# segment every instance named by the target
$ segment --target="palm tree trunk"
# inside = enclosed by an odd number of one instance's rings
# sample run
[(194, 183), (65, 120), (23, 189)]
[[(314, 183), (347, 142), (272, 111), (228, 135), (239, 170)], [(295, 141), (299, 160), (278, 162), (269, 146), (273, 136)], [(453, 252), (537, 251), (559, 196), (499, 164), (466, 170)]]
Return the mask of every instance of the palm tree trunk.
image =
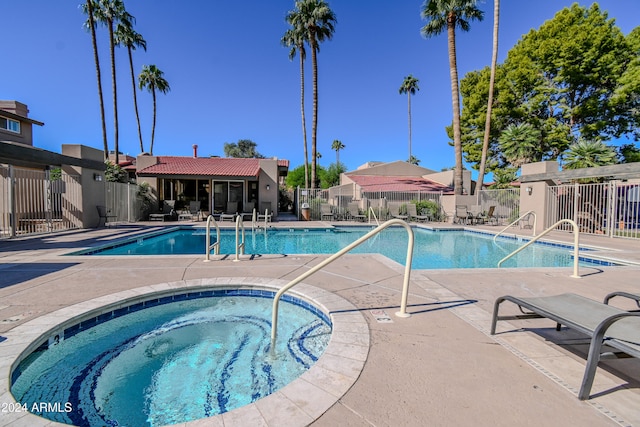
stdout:
[(95, 30), (95, 23), (93, 15), (93, 0), (87, 0), (87, 7), (89, 15), (90, 30), (94, 55), (94, 60), (96, 68), (98, 91), (100, 108), (102, 129), (102, 133), (104, 149), (104, 159), (107, 160), (109, 154), (106, 130), (106, 122), (105, 118), (103, 94), (101, 82), (101, 74)]
[(155, 88), (152, 88), (153, 109), (153, 113), (152, 130), (150, 148), (150, 154), (153, 155), (153, 150), (154, 140), (156, 121), (156, 97)]
[(491, 66), (489, 89), (487, 108), (487, 113), (481, 158), (479, 169), (478, 181), (476, 191), (478, 192), (482, 189), (484, 182), (484, 178), (486, 167), (486, 161), (488, 154), (490, 131), (492, 107), (494, 92), (496, 68), (498, 51), (498, 40), (499, 18), (499, 0), (494, 0), (494, 16), (493, 39), (492, 59)]
[(447, 26), (448, 44), (449, 59), (450, 65), (451, 90), (452, 96), (453, 122), (454, 145), (455, 159), (454, 182), (454, 194), (459, 195), (463, 194), (463, 175), (462, 152), (460, 120), (460, 111), (459, 94), (455, 39), (455, 27), (451, 17), (449, 17)]
[(139, 136), (140, 148), (140, 153), (144, 152), (140, 121), (137, 100), (136, 88), (134, 70), (132, 58), (132, 50), (130, 46), (128, 48), (128, 54), (129, 58), (130, 68), (132, 83), (134, 106), (137, 123), (138, 132)]
[(115, 160), (115, 164), (118, 165), (119, 163), (119, 153), (118, 130), (118, 125), (117, 92), (116, 74), (115, 59), (115, 44), (113, 28), (113, 22), (111, 19), (109, 23), (110, 51), (111, 55), (112, 89), (113, 89), (114, 125), (114, 140)]
[(309, 189), (309, 168), (306, 126), (304, 99), (304, 58), (302, 54), (303, 50), (299, 49), (300, 64), (301, 86), (301, 108), (302, 128), (303, 136), (304, 158), (305, 189)]
[(411, 122), (411, 93), (412, 92), (408, 91), (408, 117), (409, 137), (409, 148), (408, 146), (409, 152), (409, 162), (411, 162), (412, 150), (412, 136), (411, 127), (412, 129)]
[(317, 160), (317, 126), (318, 104), (318, 83), (317, 60), (317, 48), (315, 40), (315, 34), (309, 37), (311, 41), (313, 76), (313, 108), (312, 131), (312, 143), (311, 166), (311, 188), (313, 189), (317, 188), (316, 166)]

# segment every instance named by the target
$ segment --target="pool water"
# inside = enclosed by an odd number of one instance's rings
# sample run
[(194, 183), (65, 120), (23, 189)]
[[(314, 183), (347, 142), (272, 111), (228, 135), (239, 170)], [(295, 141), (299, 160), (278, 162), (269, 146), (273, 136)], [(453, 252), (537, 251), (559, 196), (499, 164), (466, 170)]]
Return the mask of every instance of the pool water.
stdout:
[[(499, 261), (526, 242), (500, 237), (494, 243), (493, 235), (459, 230), (436, 231), (414, 227), (415, 241), (412, 268), (417, 269), (484, 268), (496, 268)], [(245, 254), (333, 254), (372, 230), (368, 227), (338, 227), (325, 229), (272, 229), (246, 232)], [(108, 255), (204, 254), (206, 231), (201, 228), (188, 228), (138, 238), (120, 243), (71, 254)], [(569, 267), (573, 265), (572, 248), (568, 246), (536, 243), (503, 263), (502, 267)], [(405, 228), (389, 227), (350, 252), (353, 253), (379, 253), (401, 264), (405, 264), (408, 238)], [(221, 254), (235, 254), (235, 231), (221, 231)], [(215, 232), (212, 232), (211, 242), (215, 242)], [(582, 264), (588, 264), (589, 260), (585, 259)]]
[(275, 353), (270, 351), (272, 297), (233, 295), (192, 299), (153, 306), (106, 321), (72, 334), (66, 329), (63, 341), (29, 355), (14, 372), (11, 390), (16, 400), (30, 408), (39, 402), (59, 402), (60, 411), (34, 412), (48, 419), (80, 426), (154, 426), (181, 423), (219, 414), (250, 403), (276, 391), (298, 377), (318, 359), (328, 344), (331, 328), (325, 316), (321, 317), (306, 307), (283, 300), (280, 305), (280, 319)]

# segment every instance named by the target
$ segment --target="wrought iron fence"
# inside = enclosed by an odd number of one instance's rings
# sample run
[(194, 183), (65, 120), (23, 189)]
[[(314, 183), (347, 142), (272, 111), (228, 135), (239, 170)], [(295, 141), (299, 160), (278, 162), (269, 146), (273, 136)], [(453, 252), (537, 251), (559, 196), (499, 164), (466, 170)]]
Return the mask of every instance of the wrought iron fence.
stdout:
[(0, 166), (0, 237), (4, 238), (72, 229), (82, 227), (81, 216), (82, 209), (81, 202), (81, 189), (78, 176), (69, 175), (63, 172), (53, 177), (51, 171), (45, 171), (17, 168), (13, 166)]
[[(578, 225), (581, 233), (607, 235), (613, 237), (640, 238), (640, 183), (635, 183), (612, 181), (607, 183), (569, 184), (549, 187), (547, 194), (547, 200), (546, 223), (550, 224), (564, 218), (573, 219)], [(571, 231), (567, 225), (559, 227), (562, 231)]]
[[(519, 209), (520, 203), (520, 188), (510, 188), (507, 189), (483, 190), (479, 192), (479, 196), (480, 208), (482, 212), (491, 212), (498, 224), (508, 224), (517, 219), (520, 215)], [(529, 218), (523, 218), (521, 225), (528, 226)]]
[(294, 205), (298, 218), (302, 218), (302, 207), (309, 208), (309, 220), (319, 220), (326, 219), (327, 211), (323, 211), (323, 205), (327, 205), (332, 218), (336, 220), (345, 220), (354, 219), (356, 214), (365, 216), (368, 220), (373, 221), (373, 215), (380, 220), (390, 219), (394, 206), (398, 207), (400, 213), (406, 213), (406, 204), (411, 203), (416, 204), (419, 208), (417, 214), (429, 216), (431, 220), (442, 221), (446, 218), (440, 204), (441, 193), (435, 192), (406, 192), (380, 191), (374, 192), (360, 191), (349, 185), (326, 189), (308, 189), (298, 188), (294, 195)]

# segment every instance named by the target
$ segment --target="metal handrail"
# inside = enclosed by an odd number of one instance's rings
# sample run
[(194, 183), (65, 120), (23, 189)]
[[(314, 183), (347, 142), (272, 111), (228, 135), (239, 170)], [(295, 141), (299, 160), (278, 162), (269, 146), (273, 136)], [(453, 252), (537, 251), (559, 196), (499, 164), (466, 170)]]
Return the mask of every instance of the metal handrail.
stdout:
[(533, 214), (534, 218), (533, 232), (531, 236), (535, 236), (535, 232), (537, 223), (537, 218), (536, 214), (533, 210), (529, 210), (504, 228), (493, 237), (493, 241), (495, 242), (497, 237), (513, 225), (515, 224), (528, 215)]
[[(207, 218), (206, 231), (206, 251), (204, 263), (210, 261), (210, 253), (211, 249), (214, 249), (214, 254), (219, 256), (220, 250), (220, 229), (213, 215), (209, 215)], [(210, 235), (211, 221), (214, 225), (216, 230), (216, 242), (210, 245)]]
[(369, 217), (368, 219), (370, 223), (371, 221), (370, 222), (371, 216), (372, 213), (375, 220), (377, 225), (378, 225), (379, 227), (380, 223), (378, 219), (372, 206), (370, 206), (369, 209)]
[(573, 228), (574, 236), (574, 263), (573, 274), (569, 277), (578, 278), (582, 277), (578, 274), (579, 264), (579, 228), (576, 222), (570, 219), (564, 219), (560, 220), (537, 236), (499, 261), (497, 267), (499, 268), (504, 261), (518, 253), (527, 247), (532, 244), (551, 231), (552, 231), (560, 224), (565, 222), (571, 224)]
[[(239, 255), (245, 255), (245, 230), (243, 220), (241, 215), (236, 216), (235, 235), (235, 257), (234, 261), (239, 261)], [(242, 240), (243, 241), (239, 242), (239, 235), (240, 229), (242, 232)]]
[(333, 255), (296, 278), (291, 281), (277, 292), (274, 298), (272, 317), (271, 344), (271, 349), (275, 349), (275, 344), (277, 333), (279, 299), (285, 292), (306, 278), (310, 276), (343, 255), (361, 244), (365, 241), (392, 225), (401, 225), (406, 229), (409, 237), (401, 303), (400, 311), (395, 314), (399, 317), (410, 317), (406, 310), (412, 259), (414, 244), (414, 236), (412, 228), (404, 221), (399, 219), (391, 219), (382, 224)]

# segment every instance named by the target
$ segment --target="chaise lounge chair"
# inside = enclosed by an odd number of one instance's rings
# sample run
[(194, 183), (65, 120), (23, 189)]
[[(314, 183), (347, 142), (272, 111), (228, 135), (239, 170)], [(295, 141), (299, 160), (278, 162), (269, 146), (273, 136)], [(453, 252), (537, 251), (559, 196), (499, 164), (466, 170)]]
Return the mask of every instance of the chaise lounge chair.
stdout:
[(163, 200), (163, 208), (162, 213), (158, 213), (150, 214), (148, 219), (151, 221), (156, 220), (165, 221), (169, 220), (169, 221), (173, 220), (174, 221), (178, 219), (178, 215), (175, 209), (175, 200)]
[(430, 217), (427, 215), (420, 215), (417, 213), (417, 209), (416, 205), (412, 203), (408, 203), (406, 206), (407, 208), (407, 212), (409, 221), (414, 220), (420, 222), (425, 222), (430, 220)]
[(360, 214), (358, 206), (358, 204), (352, 202), (347, 205), (347, 207), (349, 215), (349, 219), (354, 220), (360, 221), (364, 222), (366, 220), (366, 216), (362, 214)]
[(406, 220), (408, 219), (408, 215), (404, 214), (400, 214), (400, 204), (398, 203), (389, 203), (388, 205), (390, 214), (392, 218), (398, 218), (396, 219)]
[(333, 214), (331, 206), (327, 203), (323, 203), (320, 205), (321, 219), (323, 221), (327, 219), (330, 221), (333, 221), (335, 217), (334, 212)]
[[(578, 397), (581, 401), (589, 399), (598, 363), (603, 354), (602, 349), (603, 345), (614, 348), (629, 356), (640, 358), (640, 310), (627, 311), (612, 306), (608, 304), (611, 299), (617, 296), (632, 299), (640, 309), (640, 295), (623, 292), (615, 292), (607, 295), (602, 303), (574, 294), (563, 294), (555, 296), (520, 298), (509, 296), (499, 297), (495, 302), (490, 334), (495, 334), (497, 320), (513, 320), (537, 318), (547, 318), (557, 322), (556, 330), (560, 330), (560, 325), (565, 325), (587, 335), (591, 338), (586, 367)], [(511, 301), (519, 307), (522, 314), (501, 316), (498, 315), (500, 304), (505, 301)], [(530, 311), (525, 312), (523, 308)]]
[(220, 220), (221, 222), (226, 220), (235, 221), (235, 220), (237, 213), (237, 209), (238, 203), (229, 201), (228, 203), (227, 201), (227, 207), (226, 212), (221, 214), (220, 216)]

